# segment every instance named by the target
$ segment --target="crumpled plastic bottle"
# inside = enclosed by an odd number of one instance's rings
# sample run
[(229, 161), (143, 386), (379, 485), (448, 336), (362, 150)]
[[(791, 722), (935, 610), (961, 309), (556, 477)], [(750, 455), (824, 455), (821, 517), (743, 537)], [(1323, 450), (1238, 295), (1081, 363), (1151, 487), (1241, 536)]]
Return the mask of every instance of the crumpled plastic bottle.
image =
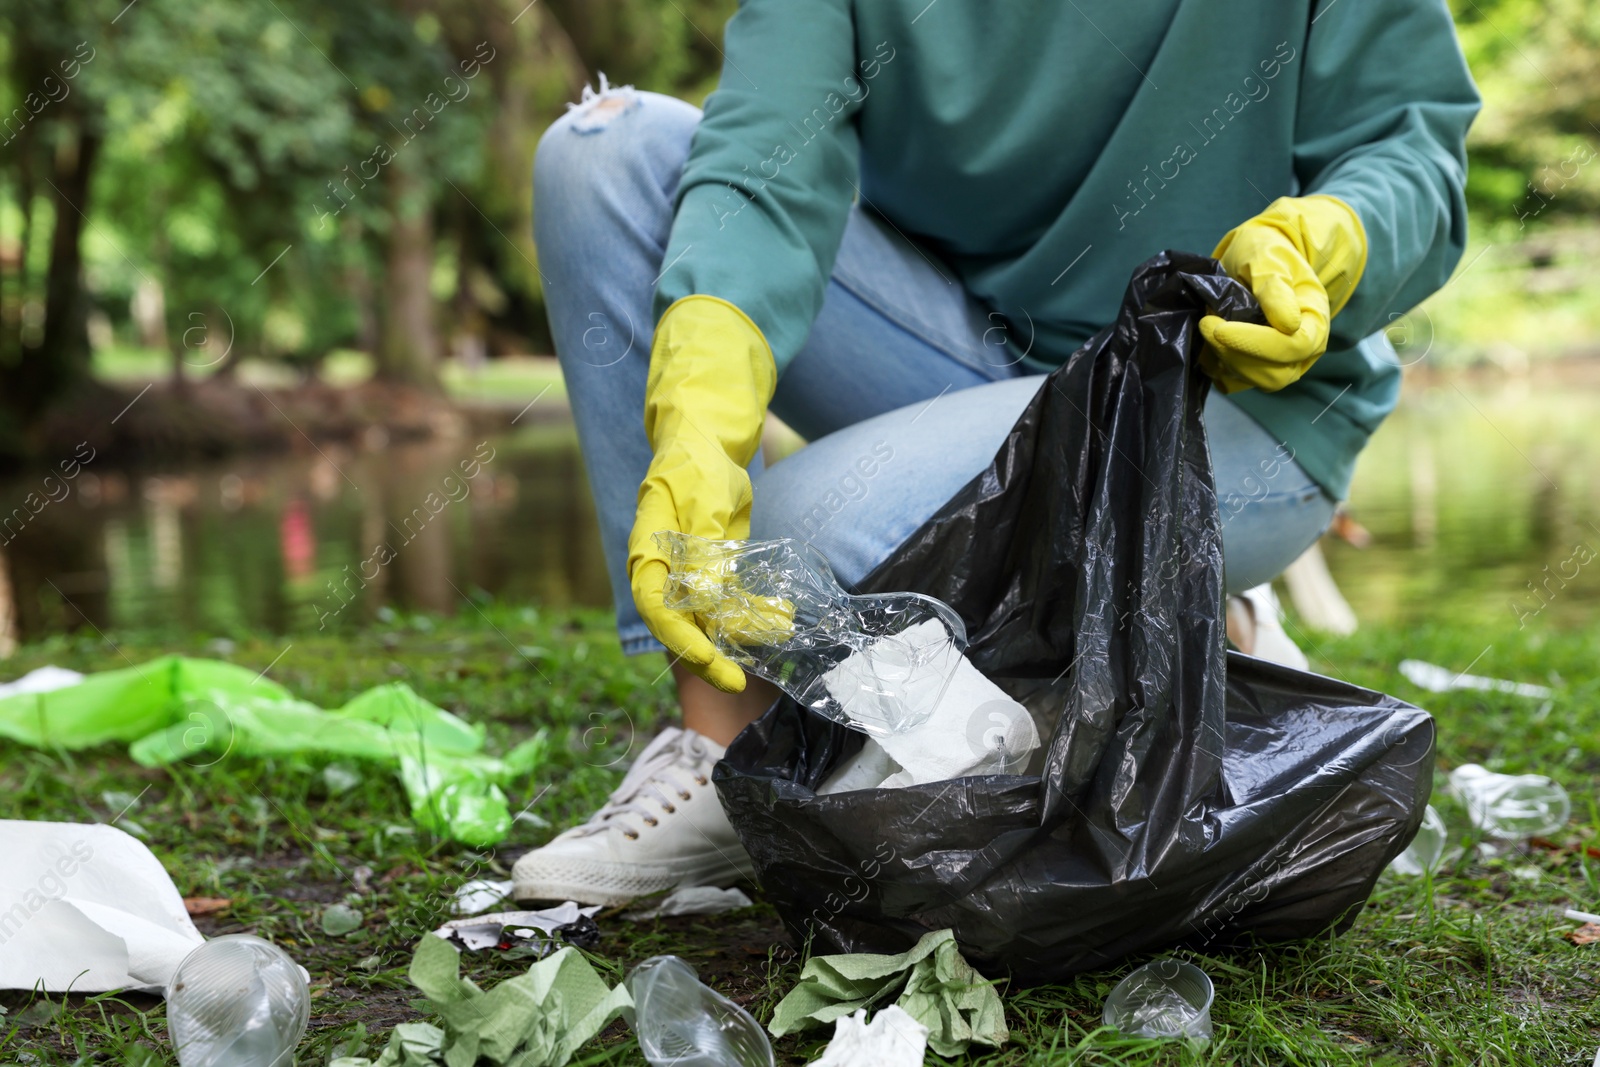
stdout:
[(647, 1061), (654, 1067), (774, 1067), (774, 1053), (763, 1029), (746, 1011), (699, 981), (694, 968), (677, 956), (657, 956), (640, 963), (625, 981), (634, 1003), (632, 1024)]
[(188, 954), (180, 963), (167, 987), (167, 1026), (181, 1067), (292, 1067), (294, 1050), (308, 1027), (310, 993), (305, 973), (281, 948), (253, 935), (240, 934), (215, 937)]
[(1209, 1039), (1212, 1035), (1210, 1010), (1214, 996), (1213, 984), (1204, 971), (1192, 964), (1170, 958), (1160, 958), (1135, 969), (1112, 990), (1104, 1005), (1103, 1022), (1124, 1034), (1137, 1037)]
[(827, 561), (810, 546), (789, 538), (761, 541), (715, 541), (665, 530), (654, 536), (670, 560), (666, 606), (692, 613), (720, 651), (747, 670), (770, 681), (817, 714), (878, 737), (926, 723), (961, 666), (967, 641), (964, 623), (953, 609), (937, 599), (910, 592), (855, 597), (841, 589)]
[(1556, 833), (1565, 827), (1570, 815), (1570, 799), (1562, 787), (1546, 776), (1534, 774), (1512, 775), (1493, 772), (1477, 764), (1464, 764), (1450, 773), (1450, 785), (1463, 802), (1473, 824), (1491, 837), (1504, 841), (1513, 841)]

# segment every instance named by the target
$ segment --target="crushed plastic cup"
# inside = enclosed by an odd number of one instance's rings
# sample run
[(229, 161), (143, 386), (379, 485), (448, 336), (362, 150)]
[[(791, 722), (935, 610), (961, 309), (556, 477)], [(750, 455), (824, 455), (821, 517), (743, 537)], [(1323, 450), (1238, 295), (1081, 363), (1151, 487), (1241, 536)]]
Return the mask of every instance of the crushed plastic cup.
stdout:
[(1490, 771), (1478, 764), (1465, 764), (1450, 773), (1450, 782), (1453, 790), (1463, 802), (1473, 824), (1489, 836), (1504, 841), (1514, 841), (1556, 833), (1565, 827), (1570, 815), (1570, 800), (1565, 790), (1548, 777), (1536, 774), (1510, 775)]
[(886, 736), (928, 723), (962, 665), (967, 638), (964, 622), (950, 606), (932, 597), (909, 592), (866, 595), (850, 595), (839, 585), (827, 560), (807, 543), (788, 538), (757, 541), (716, 541), (664, 530), (653, 537), (669, 559), (670, 570), (664, 595), (666, 607), (693, 614), (719, 651), (746, 670), (770, 681), (817, 714), (870, 735)]
[(1210, 1011), (1214, 996), (1213, 982), (1201, 969), (1192, 964), (1170, 958), (1160, 958), (1135, 969), (1116, 986), (1106, 1000), (1103, 1012), (1103, 1022), (1128, 1036), (1154, 1038), (1187, 1038), (1206, 1041), (1212, 1034)]
[(254, 935), (239, 934), (213, 938), (183, 958), (167, 986), (167, 1026), (181, 1067), (292, 1067), (294, 1051), (308, 1025), (310, 992), (305, 973), (283, 950)]
[(774, 1067), (774, 1055), (764, 1030), (746, 1011), (699, 981), (694, 968), (676, 956), (657, 956), (640, 963), (625, 981), (634, 1002), (633, 1027), (647, 1061), (654, 1067)]
[(1447, 837), (1447, 830), (1442, 818), (1430, 804), (1425, 810), (1424, 817), (1415, 837), (1405, 850), (1391, 862), (1389, 870), (1400, 875), (1411, 876), (1420, 876), (1436, 869), (1442, 860)]

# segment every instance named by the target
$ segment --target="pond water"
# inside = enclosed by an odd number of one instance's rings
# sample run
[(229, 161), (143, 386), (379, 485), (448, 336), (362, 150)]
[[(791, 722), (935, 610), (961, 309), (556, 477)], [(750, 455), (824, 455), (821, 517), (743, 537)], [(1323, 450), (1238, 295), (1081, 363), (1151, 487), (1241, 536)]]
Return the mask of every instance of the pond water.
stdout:
[[(386, 606), (453, 614), (474, 591), (550, 606), (610, 604), (605, 572), (574, 432), (561, 422), (502, 437), (360, 447), (327, 445), (299, 454), (247, 457), (168, 468), (117, 469), (97, 455), (70, 481), (65, 495), (1, 536), (23, 639), (73, 627), (170, 627), (205, 633), (358, 625)], [(1447, 379), (1409, 382), (1402, 406), (1376, 436), (1360, 463), (1350, 512), (1373, 536), (1363, 551), (1331, 538), (1324, 542), (1331, 570), (1360, 618), (1404, 622), (1437, 618), (1545, 626), (1590, 619), (1600, 601), (1600, 436), (1591, 382)], [(0, 501), (19, 501), (42, 487), (40, 474), (0, 484)]]

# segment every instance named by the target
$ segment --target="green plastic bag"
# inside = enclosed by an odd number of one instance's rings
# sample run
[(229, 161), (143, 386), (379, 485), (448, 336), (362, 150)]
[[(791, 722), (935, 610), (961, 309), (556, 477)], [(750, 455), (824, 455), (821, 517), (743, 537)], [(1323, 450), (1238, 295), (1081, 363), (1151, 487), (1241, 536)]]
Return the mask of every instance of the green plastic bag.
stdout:
[(218, 661), (171, 656), (133, 667), (97, 673), (61, 690), (0, 698), (0, 735), (34, 747), (80, 749), (114, 741), (130, 742), (130, 756), (144, 766), (213, 762), (229, 756), (322, 755), (373, 761), (396, 771), (409, 798), (413, 819), (431, 832), (482, 848), (505, 839), (512, 823), (503, 786), (534, 771), (546, 758), (547, 740), (543, 730), (500, 759), (484, 754), (485, 731), (426, 701), (402, 682), (379, 686), (330, 711), (294, 698), (285, 688), (242, 667)]

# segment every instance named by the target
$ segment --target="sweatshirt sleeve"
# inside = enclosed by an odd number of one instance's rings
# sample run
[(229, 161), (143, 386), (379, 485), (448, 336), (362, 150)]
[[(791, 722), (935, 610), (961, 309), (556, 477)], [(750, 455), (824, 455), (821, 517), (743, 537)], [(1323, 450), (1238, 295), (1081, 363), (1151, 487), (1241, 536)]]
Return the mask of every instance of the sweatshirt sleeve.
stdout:
[(764, 333), (781, 371), (802, 346), (821, 305), (855, 191), (859, 158), (856, 113), (863, 95), (855, 73), (855, 36), (849, 0), (744, 0), (725, 33), (725, 58), (718, 89), (710, 95), (677, 192), (674, 220), (655, 297), (654, 314), (657, 319), (673, 301), (695, 293), (719, 297), (742, 309)]
[(1465, 135), (1481, 103), (1455, 36), (1453, 23), (1444, 0), (1322, 0), (1316, 5), (1307, 40), (1295, 140), (1295, 168), (1303, 192), (1334, 195), (1353, 207), (1365, 227), (1369, 247), (1366, 268), (1348, 304), (1333, 321), (1330, 348), (1349, 348), (1417, 305), (1444, 284), (1460, 258), (1466, 242)]

